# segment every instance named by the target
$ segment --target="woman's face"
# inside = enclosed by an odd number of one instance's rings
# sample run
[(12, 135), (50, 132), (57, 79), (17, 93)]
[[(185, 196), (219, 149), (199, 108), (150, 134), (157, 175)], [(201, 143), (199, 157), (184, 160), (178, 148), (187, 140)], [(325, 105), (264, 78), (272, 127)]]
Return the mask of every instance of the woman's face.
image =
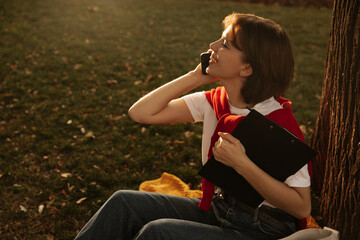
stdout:
[(210, 44), (210, 48), (212, 52), (209, 64), (207, 71), (208, 74), (216, 77), (222, 80), (239, 78), (240, 77), (248, 77), (243, 75), (242, 70), (248, 63), (243, 62), (244, 57), (244, 53), (239, 50), (228, 40), (228, 36), (232, 26), (230, 26), (226, 29), (225, 29), (220, 39)]

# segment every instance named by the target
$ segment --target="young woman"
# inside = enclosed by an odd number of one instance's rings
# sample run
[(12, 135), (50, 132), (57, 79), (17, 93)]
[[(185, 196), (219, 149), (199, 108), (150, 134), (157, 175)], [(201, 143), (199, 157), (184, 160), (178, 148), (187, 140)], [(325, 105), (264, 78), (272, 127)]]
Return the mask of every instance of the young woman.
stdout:
[[(225, 114), (246, 116), (249, 112), (245, 107), (250, 107), (267, 116), (277, 119), (296, 135), (302, 138), (298, 125), (290, 110), (290, 102), (284, 99), (278, 99), (288, 87), (293, 77), (294, 64), (290, 42), (284, 30), (272, 21), (252, 15), (242, 14), (232, 14), (223, 19), (224, 30), (220, 39), (210, 44), (211, 57), (207, 71), (208, 75), (202, 75), (201, 64), (194, 70), (156, 89), (140, 99), (130, 108), (129, 113), (134, 121), (147, 124), (161, 124), (203, 121), (202, 162), (206, 162), (209, 154), (213, 154), (215, 159), (234, 169), (245, 178), (250, 185), (266, 200), (254, 209), (224, 191), (217, 193), (212, 199), (212, 194), (208, 195), (207, 200), (193, 199), (159, 194), (134, 191), (117, 191), (109, 199), (78, 234), (77, 239), (219, 239), (279, 239), (296, 231), (296, 221), (308, 216), (311, 210), (310, 179), (306, 165), (284, 182), (278, 181), (259, 168), (249, 159), (241, 142), (228, 133), (216, 131), (219, 119)], [(223, 86), (213, 90), (180, 96), (200, 86), (219, 80)]]

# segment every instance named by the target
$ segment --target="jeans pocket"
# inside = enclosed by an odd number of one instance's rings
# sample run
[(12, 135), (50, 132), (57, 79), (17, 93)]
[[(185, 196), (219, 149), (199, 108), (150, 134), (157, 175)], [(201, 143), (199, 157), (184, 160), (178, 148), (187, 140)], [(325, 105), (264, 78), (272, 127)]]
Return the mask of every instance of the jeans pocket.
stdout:
[(232, 228), (232, 223), (224, 219), (221, 221), (221, 227), (226, 228)]
[[(258, 227), (259, 231), (260, 231), (265, 235), (266, 235), (271, 239), (278, 239), (283, 238), (289, 235), (287, 234), (286, 234), (279, 230), (266, 223), (259, 221), (258, 223)], [(290, 223), (286, 225), (290, 226), (289, 227), (289, 229), (293, 230), (294, 232), (296, 231), (296, 227), (295, 224)]]
[(275, 229), (274, 228), (269, 226), (265, 224), (260, 221), (257, 222), (257, 223), (259, 230), (265, 234), (269, 235), (270, 236), (275, 236), (276, 234), (274, 232)]

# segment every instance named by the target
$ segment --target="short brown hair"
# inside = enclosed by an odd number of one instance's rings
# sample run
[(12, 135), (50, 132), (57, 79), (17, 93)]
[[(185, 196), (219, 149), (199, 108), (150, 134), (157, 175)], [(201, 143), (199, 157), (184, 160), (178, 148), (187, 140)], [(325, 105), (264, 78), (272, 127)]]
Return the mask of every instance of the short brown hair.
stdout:
[(286, 90), (289, 86), (292, 80), (294, 72), (294, 62), (291, 45), (288, 36), (282, 27), (270, 20), (259, 17), (254, 15), (234, 13), (227, 16), (223, 22), (224, 29), (232, 26), (228, 36), (230, 41), (234, 46), (245, 54), (243, 61), (249, 63), (252, 68), (252, 75), (248, 77), (244, 85), (241, 90), (241, 93), (247, 103), (255, 104), (263, 101), (273, 96), (276, 98), (283, 95)]

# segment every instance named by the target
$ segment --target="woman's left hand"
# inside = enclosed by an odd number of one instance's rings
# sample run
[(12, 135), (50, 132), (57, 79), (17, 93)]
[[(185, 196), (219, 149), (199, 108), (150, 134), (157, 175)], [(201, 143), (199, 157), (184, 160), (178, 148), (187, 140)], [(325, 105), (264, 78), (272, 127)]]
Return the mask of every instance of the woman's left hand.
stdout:
[(212, 150), (213, 150), (213, 154), (216, 160), (226, 165), (235, 169), (238, 168), (242, 168), (247, 161), (249, 161), (248, 157), (246, 155), (245, 149), (241, 142), (230, 134), (228, 133), (219, 132), (219, 138), (217, 142), (215, 144)]

